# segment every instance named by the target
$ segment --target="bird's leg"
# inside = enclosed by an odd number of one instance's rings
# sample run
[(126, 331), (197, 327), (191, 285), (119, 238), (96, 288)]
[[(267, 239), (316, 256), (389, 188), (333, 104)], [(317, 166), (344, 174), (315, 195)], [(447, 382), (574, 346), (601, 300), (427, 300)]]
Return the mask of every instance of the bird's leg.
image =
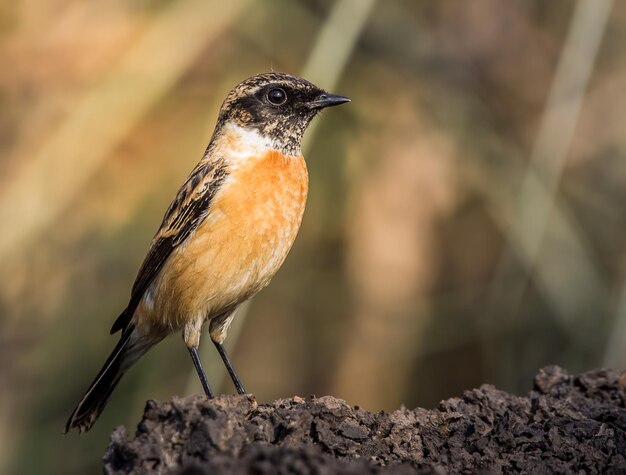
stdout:
[(226, 337), (228, 329), (234, 317), (235, 313), (233, 310), (229, 312), (226, 312), (210, 320), (209, 329), (210, 336), (218, 351), (239, 394), (247, 394), (237, 374), (232, 365), (224, 347), (223, 343)]
[(183, 328), (182, 335), (185, 343), (189, 351), (203, 388), (205, 393), (208, 398), (213, 398), (213, 393), (210, 387), (200, 360), (197, 349), (199, 345), (201, 328), (202, 328), (203, 319), (199, 318), (195, 318), (188, 321)]
[(197, 348), (193, 347), (188, 347), (189, 351), (203, 388), (206, 395), (209, 399), (213, 398), (213, 394), (205, 374), (198, 354)]
[(237, 390), (238, 394), (247, 394), (237, 374), (232, 365), (224, 347), (222, 343), (213, 340), (214, 343), (220, 355)]

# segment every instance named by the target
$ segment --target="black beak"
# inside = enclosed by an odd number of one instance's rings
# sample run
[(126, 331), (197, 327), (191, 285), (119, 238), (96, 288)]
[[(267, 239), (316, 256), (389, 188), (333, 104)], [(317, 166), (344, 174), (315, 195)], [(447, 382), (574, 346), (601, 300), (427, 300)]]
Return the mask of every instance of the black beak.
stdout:
[(351, 101), (348, 97), (342, 96), (324, 92), (313, 101), (309, 102), (309, 107), (317, 109), (320, 109), (328, 107), (335, 106), (346, 103)]

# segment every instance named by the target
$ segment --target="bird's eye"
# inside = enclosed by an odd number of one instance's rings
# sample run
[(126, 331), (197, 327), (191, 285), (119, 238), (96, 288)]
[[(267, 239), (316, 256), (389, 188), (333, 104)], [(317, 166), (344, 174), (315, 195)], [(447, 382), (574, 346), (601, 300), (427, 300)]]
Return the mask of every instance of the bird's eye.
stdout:
[(274, 105), (281, 105), (285, 103), (287, 99), (287, 96), (284, 90), (279, 88), (275, 88), (270, 90), (267, 94), (267, 98), (270, 103)]

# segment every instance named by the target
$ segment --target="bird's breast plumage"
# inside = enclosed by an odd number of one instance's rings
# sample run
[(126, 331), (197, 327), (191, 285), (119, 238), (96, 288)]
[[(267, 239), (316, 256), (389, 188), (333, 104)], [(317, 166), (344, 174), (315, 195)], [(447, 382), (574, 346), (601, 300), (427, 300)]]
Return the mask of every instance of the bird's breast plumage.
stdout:
[(224, 136), (224, 147), (213, 152), (223, 154), (230, 171), (212, 200), (208, 214), (193, 234), (173, 252), (144, 299), (136, 318), (152, 325), (174, 329), (180, 328), (191, 319), (215, 317), (226, 309), (232, 309), (267, 285), (284, 261), (294, 241), (302, 220), (308, 189), (308, 176), (303, 156), (288, 156), (270, 148), (255, 146), (232, 136)]

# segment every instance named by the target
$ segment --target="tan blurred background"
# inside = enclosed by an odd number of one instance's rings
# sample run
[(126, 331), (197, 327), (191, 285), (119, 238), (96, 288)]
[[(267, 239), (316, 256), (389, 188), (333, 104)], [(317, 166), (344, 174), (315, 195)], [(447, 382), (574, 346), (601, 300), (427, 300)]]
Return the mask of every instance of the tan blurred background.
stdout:
[[(188, 353), (177, 335), (154, 348), (123, 380), (94, 429), (85, 436), (61, 435), (65, 420), (117, 340), (107, 334), (113, 320), (125, 306), (135, 274), (168, 203), (208, 144), (221, 100), (244, 77), (272, 69), (301, 74), (329, 90), (352, 97), (353, 103), (327, 112), (306, 135), (311, 191), (301, 233), (281, 272), (238, 318), (227, 342), (245, 385), (262, 403), (281, 397), (333, 394), (372, 410), (436, 405), (438, 401), (485, 382), (519, 393), (527, 391), (538, 367), (556, 362), (574, 372), (605, 365), (624, 367), (626, 332), (626, 3), (603, 0), (517, 1), (238, 0), (229, 2), (201, 0), (122, 1), (26, 0), (0, 3), (0, 459), (0, 473), (97, 474), (110, 431), (121, 423), (133, 429), (147, 400), (201, 392)], [(214, 386), (233, 393), (207, 337), (202, 352)]]

